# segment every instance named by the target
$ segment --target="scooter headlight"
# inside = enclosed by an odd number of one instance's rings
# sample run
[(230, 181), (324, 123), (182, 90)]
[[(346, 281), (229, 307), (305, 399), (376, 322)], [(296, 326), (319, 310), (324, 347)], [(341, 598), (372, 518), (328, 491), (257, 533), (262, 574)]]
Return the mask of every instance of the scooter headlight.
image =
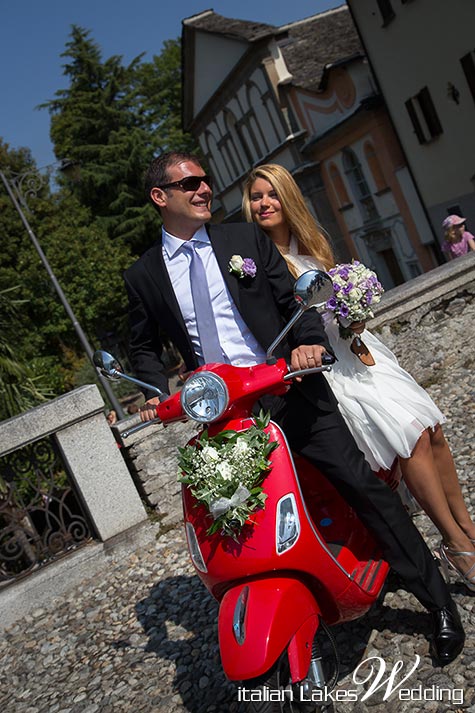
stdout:
[(181, 391), (180, 399), (182, 408), (189, 417), (194, 420), (201, 423), (210, 423), (219, 419), (227, 408), (229, 401), (228, 391), (225, 383), (222, 378), (210, 372), (203, 371), (194, 375), (187, 380)]

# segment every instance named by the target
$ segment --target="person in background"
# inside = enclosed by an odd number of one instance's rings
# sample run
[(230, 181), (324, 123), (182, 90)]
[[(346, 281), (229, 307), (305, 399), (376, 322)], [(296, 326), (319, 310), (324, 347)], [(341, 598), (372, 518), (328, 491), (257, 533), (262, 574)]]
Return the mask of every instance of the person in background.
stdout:
[[(157, 240), (124, 275), (129, 302), (130, 335), (129, 354), (134, 371), (141, 380), (168, 392), (168, 382), (162, 358), (163, 346), (160, 336), (164, 330), (180, 352), (188, 371), (210, 362), (226, 362), (238, 366), (250, 366), (264, 362), (266, 351), (294, 313), (293, 280), (278, 250), (255, 224), (211, 224), (212, 179), (205, 172), (196, 156), (170, 151), (154, 159), (145, 175), (146, 194), (161, 215), (163, 226)], [(292, 448), (318, 467), (352, 506), (380, 544), (390, 565), (398, 572), (407, 587), (431, 613), (433, 627), (432, 650), (436, 659), (443, 665), (455, 659), (463, 649), (465, 635), (457, 608), (431, 554), (396, 494), (374, 475), (354, 441), (337, 407), (334, 395), (320, 372), (292, 385), (284, 396), (270, 396), (267, 404), (272, 416), (282, 427)], [(289, 361), (292, 371), (321, 365), (323, 353), (330, 349), (320, 316), (311, 309), (303, 315), (279, 346), (276, 355)], [(140, 409), (142, 422), (155, 418), (158, 399), (150, 389), (146, 394), (147, 401)], [(238, 256), (242, 266), (236, 270), (234, 261)]]
[(464, 255), (471, 251), (475, 251), (475, 238), (471, 233), (466, 230), (466, 219), (454, 214), (445, 218), (442, 224), (445, 239), (442, 245), (442, 249), (448, 256), (451, 259)]
[[(395, 355), (360, 323), (353, 323), (354, 332), (361, 334), (375, 361), (371, 367), (362, 363), (350, 349), (349, 340), (341, 338), (336, 320), (326, 321), (327, 336), (337, 360), (331, 372), (325, 374), (337, 398), (340, 409), (360, 449), (373, 470), (390, 469), (394, 460), (398, 458), (404, 479), (411, 492), (442, 534), (442, 541), (437, 551), (446, 571), (450, 568), (470, 590), (475, 591), (475, 528), (464, 501), (452, 456), (441, 426), (445, 418), (429, 396), (398, 363)], [(257, 223), (272, 240), (286, 260), (290, 271), (294, 277), (310, 269), (330, 270), (335, 264), (331, 247), (309, 210), (297, 184), (289, 172), (279, 165), (269, 164), (257, 167), (250, 174), (245, 184), (243, 196), (243, 214), (247, 220)]]

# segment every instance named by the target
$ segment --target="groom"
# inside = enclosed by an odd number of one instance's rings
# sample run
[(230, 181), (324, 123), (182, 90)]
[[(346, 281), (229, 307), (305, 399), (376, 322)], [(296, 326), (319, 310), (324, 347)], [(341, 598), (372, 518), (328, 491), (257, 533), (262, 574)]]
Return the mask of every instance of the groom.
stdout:
[[(217, 361), (246, 366), (263, 362), (268, 348), (295, 310), (292, 281), (285, 262), (271, 241), (253, 224), (208, 225), (212, 193), (211, 181), (195, 156), (173, 152), (158, 157), (152, 162), (145, 177), (146, 191), (164, 221), (162, 233), (158, 240), (125, 274), (131, 330), (130, 355), (134, 370), (140, 379), (168, 392), (168, 384), (162, 361), (162, 329), (172, 339), (190, 371), (203, 363)], [(433, 622), (432, 652), (440, 664), (448, 664), (462, 652), (465, 637), (458, 612), (432, 556), (397, 496), (373, 474), (355, 443), (339, 411), (327, 381), (321, 374), (315, 374), (292, 386), (284, 397), (269, 397), (272, 416), (283, 427), (292, 449), (309, 459), (335, 486), (378, 540), (386, 559), (403, 580), (408, 588), (430, 612)], [(298, 321), (276, 355), (288, 358), (292, 371), (321, 365), (321, 354), (330, 350), (319, 315), (311, 309)], [(248, 276), (240, 277), (228, 270), (233, 254), (250, 259), (255, 267)], [(155, 418), (157, 399), (152, 393), (140, 413), (143, 421)]]

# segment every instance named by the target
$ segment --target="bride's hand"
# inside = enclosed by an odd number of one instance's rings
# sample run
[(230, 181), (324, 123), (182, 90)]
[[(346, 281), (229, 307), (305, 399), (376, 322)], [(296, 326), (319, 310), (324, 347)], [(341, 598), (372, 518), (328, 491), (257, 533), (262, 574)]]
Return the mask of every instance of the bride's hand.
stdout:
[(360, 334), (364, 331), (366, 322), (365, 324), (364, 320), (359, 322), (353, 322), (351, 323), (349, 328), (356, 334)]

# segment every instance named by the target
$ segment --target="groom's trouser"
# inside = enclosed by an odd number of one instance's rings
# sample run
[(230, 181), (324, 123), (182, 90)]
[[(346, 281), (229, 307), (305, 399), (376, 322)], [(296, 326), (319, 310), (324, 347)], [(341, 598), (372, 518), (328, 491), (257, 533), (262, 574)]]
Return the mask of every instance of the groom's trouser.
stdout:
[(351, 506), (365, 525), (371, 531), (381, 547), (384, 558), (401, 577), (408, 590), (430, 611), (447, 606), (450, 601), (450, 594), (434, 559), (397, 495), (373, 473), (356, 444), (339, 410), (321, 411), (293, 387), (284, 398), (272, 397), (264, 406), (271, 404), (272, 418), (281, 425), (292, 449), (312, 462), (328, 479)]

